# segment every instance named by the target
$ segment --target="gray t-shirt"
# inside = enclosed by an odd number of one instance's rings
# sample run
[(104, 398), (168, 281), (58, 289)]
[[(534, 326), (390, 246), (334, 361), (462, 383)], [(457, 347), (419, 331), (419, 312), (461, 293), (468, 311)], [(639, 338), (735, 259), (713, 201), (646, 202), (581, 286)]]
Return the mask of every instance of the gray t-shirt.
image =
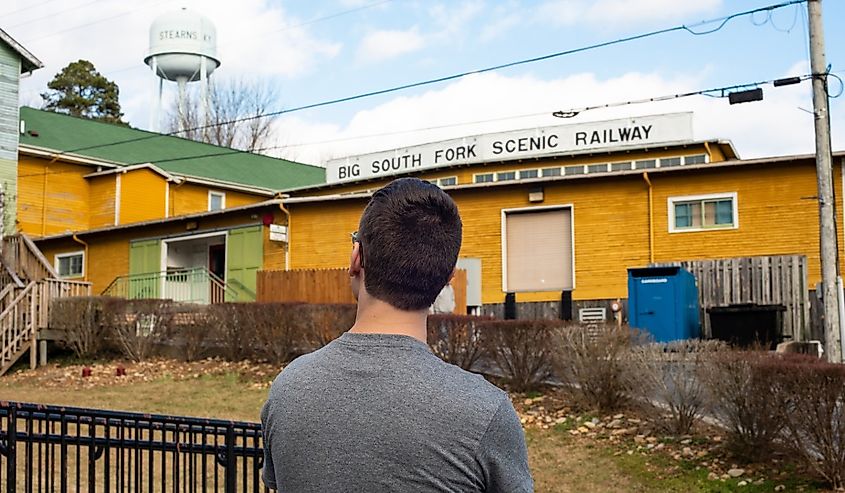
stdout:
[(523, 431), (507, 394), (482, 378), (444, 362), (431, 353), (427, 345), (411, 337), (398, 335), (346, 333), (323, 348), (294, 360), (275, 380), (261, 414), (264, 432), (265, 456), (263, 476), (266, 485), (284, 492), (364, 492), (387, 491), (462, 492), (533, 492)]

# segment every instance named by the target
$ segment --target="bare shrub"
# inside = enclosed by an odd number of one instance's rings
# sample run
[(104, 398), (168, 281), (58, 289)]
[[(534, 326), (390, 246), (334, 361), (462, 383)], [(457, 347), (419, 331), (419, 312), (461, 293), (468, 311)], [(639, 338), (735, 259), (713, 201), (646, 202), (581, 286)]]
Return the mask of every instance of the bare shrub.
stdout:
[(484, 353), (484, 347), (482, 343), (480, 322), (492, 320), (489, 318), (463, 315), (441, 314), (433, 314), (428, 316), (427, 325), (427, 339), (433, 353), (445, 361), (466, 370), (470, 370)]
[(629, 401), (631, 389), (634, 384), (634, 376), (630, 370), (629, 348), (645, 338), (641, 332), (609, 324), (590, 331), (582, 325), (572, 325), (561, 329), (557, 332), (555, 367), (557, 377), (571, 389), (583, 406), (607, 412), (624, 407)]
[(657, 410), (661, 415), (665, 414), (661, 408), (668, 412), (668, 418), (664, 423), (669, 431), (678, 435), (687, 435), (706, 409), (708, 402), (703, 375), (717, 352), (727, 350), (727, 346), (718, 341), (687, 340), (661, 344), (650, 344), (638, 346), (632, 350), (633, 369), (641, 378), (640, 389), (643, 399), (655, 402), (658, 406)]
[(207, 315), (210, 324), (215, 328), (215, 337), (217, 345), (222, 348), (224, 356), (228, 361), (240, 361), (251, 357), (255, 346), (254, 340), (255, 336), (252, 313), (248, 303), (222, 303), (208, 306)]
[(728, 450), (739, 459), (747, 461), (761, 461), (769, 458), (784, 428), (786, 401), (780, 389), (779, 378), (781, 371), (779, 367), (780, 359), (761, 351), (723, 351), (715, 354), (713, 359), (704, 367), (703, 380), (708, 392), (711, 409), (727, 430), (726, 443)]
[(307, 305), (296, 303), (250, 303), (252, 322), (256, 337), (257, 351), (259, 357), (275, 363), (286, 363), (290, 361), (296, 356), (302, 353), (306, 344), (306, 335), (309, 324), (309, 317)]
[(171, 308), (172, 302), (165, 300), (134, 300), (108, 299), (104, 304), (104, 319), (118, 345), (119, 349), (125, 357), (134, 361), (143, 361), (151, 356), (157, 344), (166, 339), (170, 324), (172, 312)]
[(491, 320), (478, 323), (483, 343), (484, 350), (491, 358), (515, 391), (524, 391), (536, 388), (552, 375), (553, 344), (555, 328), (559, 327), (559, 322), (540, 320)]
[(316, 349), (324, 346), (339, 336), (354, 325), (357, 307), (355, 304), (311, 304), (303, 306), (306, 312), (306, 337), (307, 343), (311, 349)]
[(95, 297), (80, 297), (76, 298), (61, 298), (53, 300), (51, 304), (49, 326), (54, 329), (64, 331), (64, 344), (70, 348), (78, 358), (90, 358), (96, 356), (103, 346), (104, 331), (103, 326), (103, 298)]
[(181, 355), (185, 361), (196, 361), (208, 355), (213, 334), (212, 317), (209, 316), (208, 307), (199, 305), (183, 305), (173, 311), (171, 322), (168, 332), (168, 341), (182, 348)]
[(786, 399), (785, 427), (789, 447), (811, 468), (815, 470), (837, 490), (845, 485), (845, 366), (824, 362), (809, 356), (790, 355), (785, 357), (776, 365), (772, 365), (769, 371), (781, 385), (781, 390)]

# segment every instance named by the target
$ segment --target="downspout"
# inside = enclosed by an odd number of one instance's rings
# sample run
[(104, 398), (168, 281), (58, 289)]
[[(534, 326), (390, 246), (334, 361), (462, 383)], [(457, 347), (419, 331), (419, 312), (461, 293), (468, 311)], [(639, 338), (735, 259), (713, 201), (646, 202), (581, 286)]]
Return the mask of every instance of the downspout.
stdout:
[(277, 197), (280, 200), (279, 205), (280, 210), (284, 213), (286, 217), (287, 233), (287, 240), (285, 247), (285, 271), (290, 270), (290, 257), (291, 223), (291, 215), (288, 209), (286, 209), (283, 200), (289, 196), (285, 194), (278, 194)]
[(43, 181), (42, 184), (42, 203), (41, 226), (41, 235), (42, 237), (46, 236), (46, 215), (47, 203), (46, 199), (47, 185), (49, 169), (49, 165), (44, 167)]
[(711, 162), (713, 161), (712, 156), (712, 151), (708, 142), (705, 141), (704, 144), (705, 150), (707, 154), (707, 162)]
[(88, 268), (90, 264), (89, 259), (89, 245), (78, 237), (75, 231), (72, 236), (72, 239), (76, 242), (84, 246), (84, 274), (83, 278), (86, 282), (88, 280), (89, 272)]
[(648, 208), (649, 230), (649, 264), (654, 264), (654, 234), (653, 211), (653, 187), (647, 172), (643, 172), (643, 178), (648, 187)]
[(176, 180), (176, 187), (169, 187), (169, 196), (168, 200), (169, 204), (169, 214), (172, 218), (172, 216), (176, 216), (175, 203), (175, 194), (176, 190), (173, 190), (179, 188), (187, 182), (185, 179), (180, 180)]

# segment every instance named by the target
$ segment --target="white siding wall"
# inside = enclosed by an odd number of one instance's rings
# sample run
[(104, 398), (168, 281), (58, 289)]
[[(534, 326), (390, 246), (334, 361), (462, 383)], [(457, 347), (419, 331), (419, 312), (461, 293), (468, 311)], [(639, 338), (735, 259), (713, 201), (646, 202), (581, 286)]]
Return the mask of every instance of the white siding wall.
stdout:
[(21, 65), (20, 55), (0, 41), (0, 181), (4, 186), (6, 198), (3, 221), (6, 226), (5, 230), (7, 234), (13, 231), (16, 214), (16, 202), (17, 188), (16, 184), (17, 172), (17, 161), (19, 134), (19, 84)]

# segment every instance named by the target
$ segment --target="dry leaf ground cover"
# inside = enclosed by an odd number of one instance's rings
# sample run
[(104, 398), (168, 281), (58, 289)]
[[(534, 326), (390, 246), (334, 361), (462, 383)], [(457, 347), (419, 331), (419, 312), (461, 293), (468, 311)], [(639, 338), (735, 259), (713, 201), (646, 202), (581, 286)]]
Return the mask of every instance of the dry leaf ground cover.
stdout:
[[(778, 460), (758, 465), (735, 464), (723, 451), (717, 429), (700, 429), (695, 435), (680, 437), (664, 436), (649, 420), (627, 413), (603, 416), (580, 413), (570, 407), (568, 398), (558, 390), (550, 389), (543, 393), (511, 394), (525, 428), (532, 470), (538, 492), (708, 492), (819, 491), (811, 481), (797, 479), (802, 475)], [(256, 421), (270, 383), (280, 369), (272, 365), (211, 359), (188, 363), (171, 360), (158, 359), (139, 363), (109, 361), (82, 365), (54, 364), (34, 371), (18, 370), (0, 379), (0, 399), (51, 404)], [(91, 369), (91, 376), (82, 377), (84, 365)], [(116, 376), (118, 367), (125, 368), (125, 376)]]

